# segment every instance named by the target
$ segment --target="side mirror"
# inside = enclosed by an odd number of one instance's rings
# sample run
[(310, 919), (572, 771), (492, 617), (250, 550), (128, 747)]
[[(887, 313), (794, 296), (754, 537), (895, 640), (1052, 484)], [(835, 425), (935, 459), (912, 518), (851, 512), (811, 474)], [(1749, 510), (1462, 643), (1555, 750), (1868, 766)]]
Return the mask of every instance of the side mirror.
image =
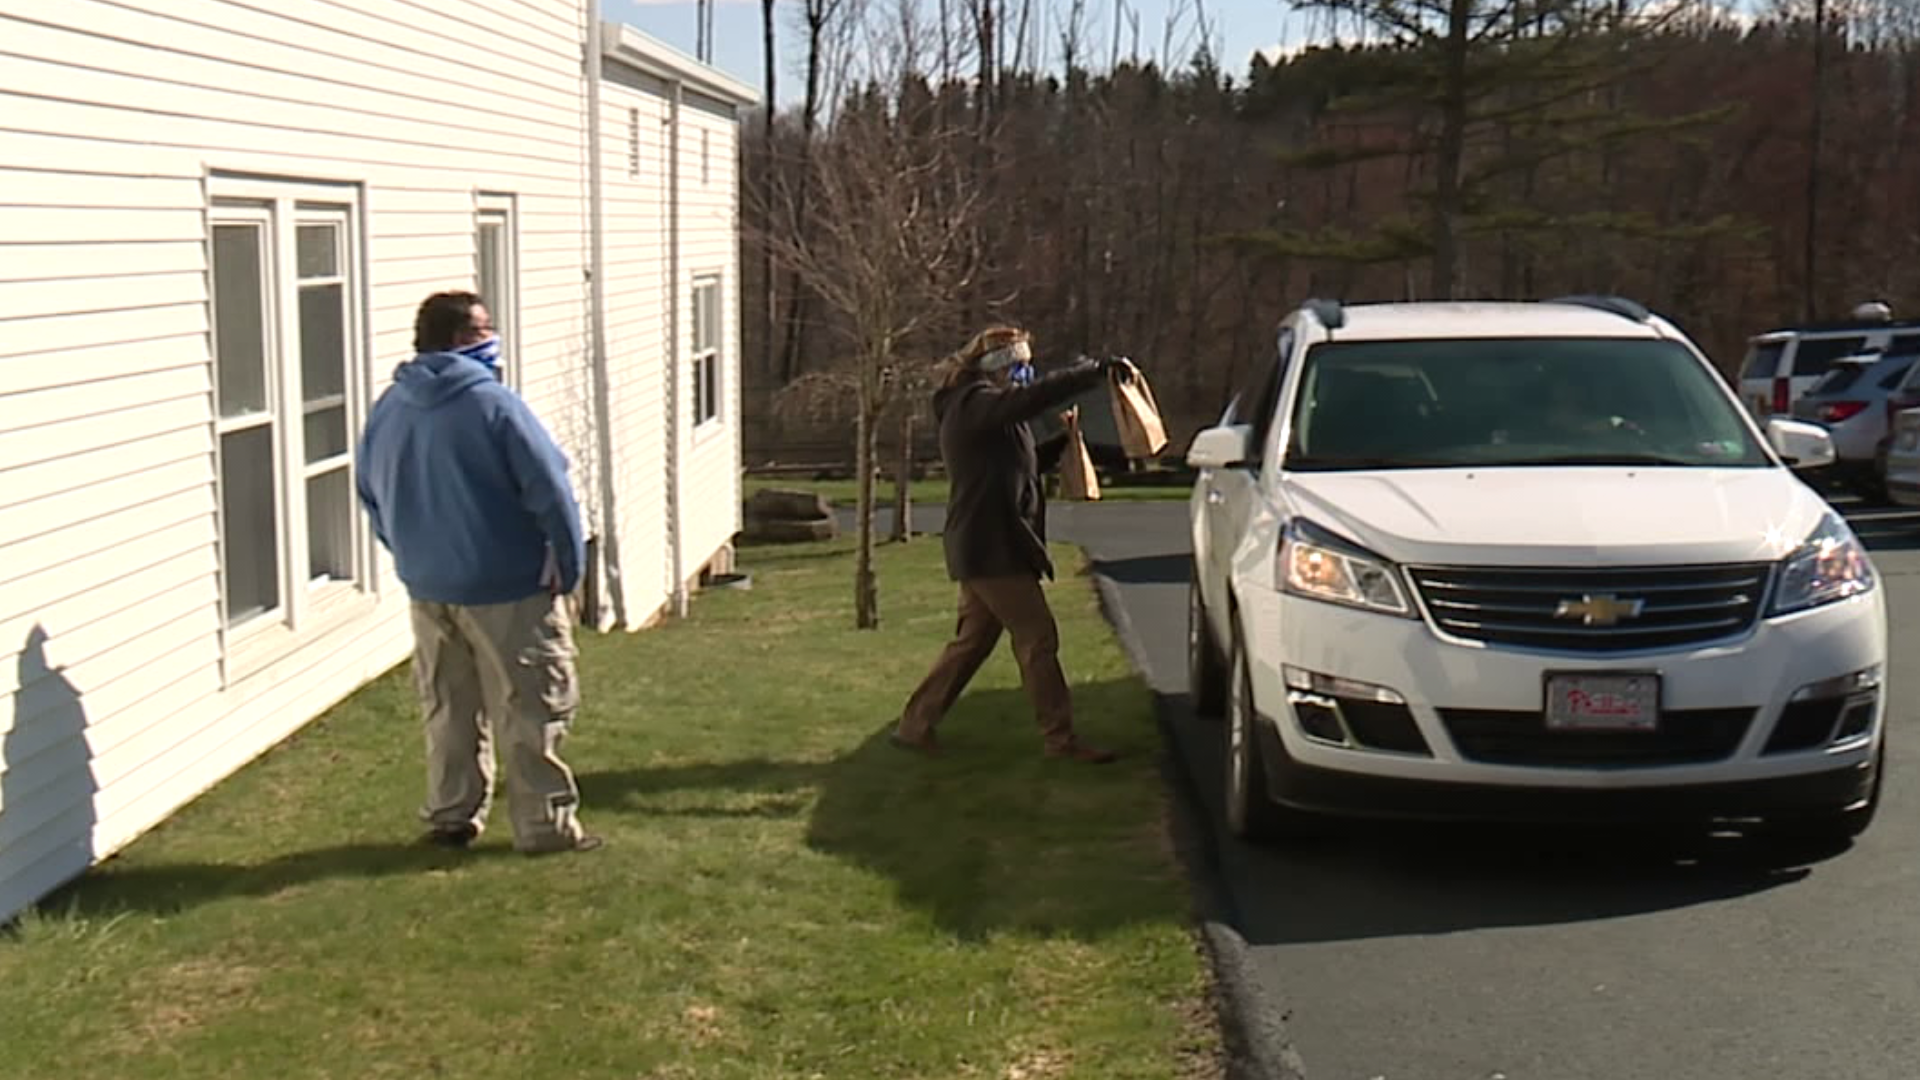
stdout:
[(1814, 424), (1773, 416), (1766, 421), (1765, 429), (1770, 445), (1789, 466), (1797, 470), (1809, 470), (1827, 467), (1835, 463), (1837, 456), (1831, 437), (1826, 429)]
[(1252, 428), (1246, 424), (1205, 429), (1196, 436), (1187, 453), (1187, 464), (1194, 469), (1218, 469), (1235, 467), (1245, 464), (1251, 457)]

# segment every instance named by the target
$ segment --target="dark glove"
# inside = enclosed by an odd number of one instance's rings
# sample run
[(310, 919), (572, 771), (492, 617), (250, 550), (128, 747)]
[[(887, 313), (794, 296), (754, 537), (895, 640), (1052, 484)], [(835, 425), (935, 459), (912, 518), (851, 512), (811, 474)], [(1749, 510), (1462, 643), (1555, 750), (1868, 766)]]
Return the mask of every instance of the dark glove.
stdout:
[(1134, 370), (1130, 362), (1123, 358), (1092, 358), (1081, 354), (1068, 369), (1071, 374), (1095, 372), (1122, 384), (1133, 382)]

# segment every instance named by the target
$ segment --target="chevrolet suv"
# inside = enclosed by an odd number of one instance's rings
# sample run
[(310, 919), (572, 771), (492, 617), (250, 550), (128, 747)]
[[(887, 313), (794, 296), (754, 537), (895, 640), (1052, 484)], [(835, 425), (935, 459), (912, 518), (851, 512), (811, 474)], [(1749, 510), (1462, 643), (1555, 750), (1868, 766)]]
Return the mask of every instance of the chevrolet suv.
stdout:
[(1791, 470), (1831, 465), (1833, 446), (1822, 428), (1784, 417), (1752, 418), (1695, 345), (1670, 323), (1629, 300), (1599, 297), (1540, 303), (1306, 304), (1283, 323), (1274, 362), (1262, 365), (1220, 422), (1192, 442), (1190, 664), (1197, 711), (1225, 715), (1227, 824), (1243, 837), (1289, 838), (1314, 833), (1333, 815), (1561, 822), (1728, 822), (1765, 833), (1841, 842), (1868, 827), (1880, 795), (1886, 615), (1874, 564), (1847, 524)]

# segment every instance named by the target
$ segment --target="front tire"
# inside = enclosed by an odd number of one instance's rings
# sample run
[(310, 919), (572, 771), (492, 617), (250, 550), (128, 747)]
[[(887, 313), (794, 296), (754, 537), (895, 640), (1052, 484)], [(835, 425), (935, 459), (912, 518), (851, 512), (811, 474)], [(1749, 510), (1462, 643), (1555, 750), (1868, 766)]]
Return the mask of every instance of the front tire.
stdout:
[(1228, 675), (1206, 613), (1198, 580), (1198, 565), (1192, 567), (1189, 590), (1188, 621), (1188, 680), (1190, 700), (1194, 713), (1199, 717), (1213, 719), (1220, 717), (1226, 704)]
[(1243, 648), (1236, 639), (1231, 655), (1228, 689), (1225, 759), (1225, 816), (1229, 831), (1237, 837), (1256, 843), (1303, 840), (1320, 834), (1325, 824), (1315, 816), (1277, 804), (1271, 797), (1257, 727), (1260, 722), (1253, 701), (1250, 667)]

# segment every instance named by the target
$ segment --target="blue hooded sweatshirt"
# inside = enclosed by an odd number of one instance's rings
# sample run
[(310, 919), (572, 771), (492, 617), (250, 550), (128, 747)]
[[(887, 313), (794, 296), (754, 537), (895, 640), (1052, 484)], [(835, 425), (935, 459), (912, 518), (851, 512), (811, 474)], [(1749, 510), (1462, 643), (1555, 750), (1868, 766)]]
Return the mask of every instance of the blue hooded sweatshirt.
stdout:
[(394, 383), (374, 405), (358, 448), (358, 492), (380, 541), (394, 554), (399, 576), (415, 600), (466, 605), (516, 602), (549, 590), (542, 579), (550, 546), (563, 591), (571, 592), (580, 580), (585, 546), (578, 510), (567, 476), (567, 459), (526, 404), (478, 361), (452, 353), (426, 353), (396, 368)]

